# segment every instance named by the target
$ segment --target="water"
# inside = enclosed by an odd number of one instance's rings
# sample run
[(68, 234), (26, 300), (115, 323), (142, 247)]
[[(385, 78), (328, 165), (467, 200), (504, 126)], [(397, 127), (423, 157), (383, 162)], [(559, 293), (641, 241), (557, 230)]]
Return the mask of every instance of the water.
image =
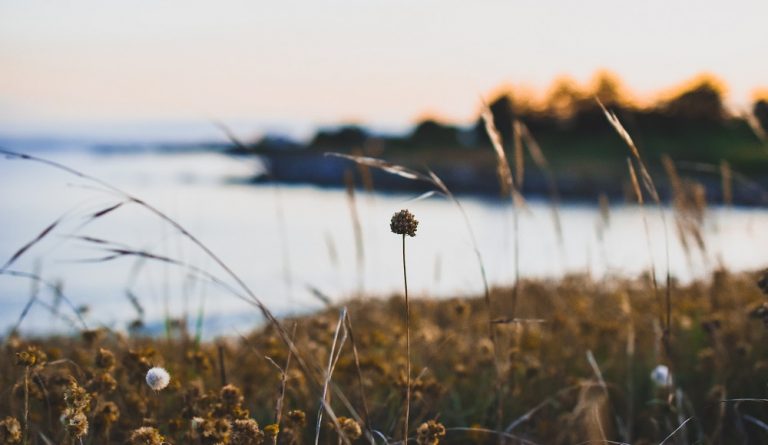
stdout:
[[(316, 291), (337, 302), (360, 291), (382, 297), (402, 291), (401, 240), (387, 228), (392, 213), (407, 206), (420, 221), (417, 237), (407, 239), (408, 281), (413, 296), (445, 296), (478, 295), (483, 288), (471, 238), (457, 207), (438, 197), (409, 203), (414, 196), (358, 193), (356, 202), (363, 234), (363, 262), (358, 262), (349, 201), (344, 191), (302, 186), (245, 185), (231, 179), (245, 178), (261, 167), (256, 160), (233, 158), (211, 153), (166, 154), (146, 153), (104, 155), (82, 149), (42, 153), (47, 157), (95, 175), (146, 200), (181, 223), (236, 272), (275, 314), (307, 312), (324, 305)], [(86, 323), (122, 329), (138, 315), (125, 293), (129, 290), (138, 297), (149, 325), (158, 327), (166, 317), (205, 315), (205, 335), (234, 334), (260, 323), (259, 312), (209, 280), (177, 265), (128, 257), (107, 261), (89, 261), (109, 256), (102, 246), (73, 238), (75, 234), (101, 238), (174, 259), (212, 273), (234, 287), (233, 281), (205, 254), (166, 223), (133, 203), (85, 225), (86, 216), (120, 202), (120, 197), (94, 188), (94, 184), (40, 164), (2, 159), (0, 167), (0, 261), (4, 261), (58, 217), (67, 215), (60, 226), (11, 266), (13, 270), (37, 272), (49, 282), (60, 283), (73, 305), (87, 305)], [(620, 205), (611, 207), (609, 226), (598, 236), (599, 209), (588, 205), (566, 205), (560, 210), (564, 240), (558, 242), (550, 208), (547, 202), (529, 202), (529, 209), (519, 214), (520, 274), (526, 277), (555, 277), (571, 272), (587, 272), (596, 277), (611, 275), (637, 275), (647, 269), (650, 257), (639, 207)], [(768, 223), (768, 212), (757, 209), (710, 208), (705, 225), (706, 252), (685, 256), (668, 212), (671, 272), (682, 281), (705, 276), (720, 263), (733, 270), (752, 270), (766, 265), (768, 233), (759, 229)], [(491, 284), (510, 283), (514, 278), (513, 215), (509, 207), (490, 200), (462, 198)], [(35, 287), (28, 279), (0, 275), (0, 329), (6, 330), (15, 324)], [(68, 325), (41, 305), (35, 305), (21, 326), (24, 332), (67, 331)], [(664, 231), (657, 209), (647, 208), (654, 260), (660, 273), (665, 269)], [(54, 296), (43, 286), (37, 290), (42, 303), (53, 304)], [(63, 304), (59, 311), (70, 316), (73, 312)]]

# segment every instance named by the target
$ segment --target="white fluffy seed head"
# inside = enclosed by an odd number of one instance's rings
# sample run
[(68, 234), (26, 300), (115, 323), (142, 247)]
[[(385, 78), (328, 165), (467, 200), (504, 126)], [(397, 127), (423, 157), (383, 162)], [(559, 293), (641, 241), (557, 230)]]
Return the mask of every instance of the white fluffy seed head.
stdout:
[(657, 386), (662, 387), (668, 387), (672, 386), (672, 376), (667, 366), (663, 365), (658, 365), (651, 373), (651, 379)]
[(159, 391), (165, 388), (169, 384), (170, 380), (170, 375), (164, 368), (160, 367), (153, 367), (147, 372), (146, 377), (146, 381), (148, 385), (151, 388), (156, 391)]

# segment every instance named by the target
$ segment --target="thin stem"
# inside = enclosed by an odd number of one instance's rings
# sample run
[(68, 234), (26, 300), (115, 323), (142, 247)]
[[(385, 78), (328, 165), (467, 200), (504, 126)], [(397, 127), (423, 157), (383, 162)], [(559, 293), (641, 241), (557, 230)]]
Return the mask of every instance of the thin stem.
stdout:
[(408, 435), (410, 407), (411, 385), (411, 362), (410, 339), (410, 312), (408, 294), (405, 242), (406, 234), (402, 234), (402, 252), (403, 268), (405, 299), (405, 314), (406, 336), (406, 392), (405, 409), (404, 432), (403, 437), (404, 443), (407, 443)]
[(29, 382), (29, 366), (25, 366), (24, 383), (24, 423), (23, 444), (26, 445), (28, 444), (29, 436), (29, 423), (28, 419), (29, 415), (29, 388), (28, 390)]

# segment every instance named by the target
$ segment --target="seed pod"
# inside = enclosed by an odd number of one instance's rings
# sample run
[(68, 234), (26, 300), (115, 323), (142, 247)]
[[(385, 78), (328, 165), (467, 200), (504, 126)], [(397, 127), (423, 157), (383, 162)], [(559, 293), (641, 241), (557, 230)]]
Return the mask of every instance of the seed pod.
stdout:
[(407, 210), (403, 209), (392, 216), (390, 226), (391, 231), (396, 234), (404, 235), (415, 236), (418, 224), (418, 220), (416, 220), (414, 215)]

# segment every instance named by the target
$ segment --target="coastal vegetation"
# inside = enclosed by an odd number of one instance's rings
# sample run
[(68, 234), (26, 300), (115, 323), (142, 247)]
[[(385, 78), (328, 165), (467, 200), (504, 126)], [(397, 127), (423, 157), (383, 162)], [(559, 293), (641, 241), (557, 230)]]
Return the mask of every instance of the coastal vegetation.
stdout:
[[(511, 228), (498, 242), (511, 241), (516, 275), (510, 286), (491, 288), (486, 277), (486, 264), (474, 242), (473, 224), (451, 187), (437, 172), (342, 150), (322, 155), (353, 168), (363, 177), (371, 170), (417, 184), (428, 191), (417, 200), (438, 195), (453, 204), (469, 236), (482, 294), (465, 299), (408, 298), (406, 238), (430, 229), (404, 208), (380, 226), (401, 236), (404, 294), (378, 300), (362, 295), (348, 301), (327, 301), (327, 308), (316, 313), (279, 319), (249, 285), (186, 226), (144, 200), (97, 177), (48, 159), (1, 149), (7, 161), (34, 162), (70, 174), (117, 199), (117, 203), (86, 216), (86, 221), (118, 217), (113, 212), (123, 206), (136, 206), (196, 247), (216, 268), (200, 269), (172, 256), (84, 234), (69, 235), (106, 251), (99, 263), (127, 257), (177, 266), (220, 288), (263, 317), (263, 324), (248, 332), (206, 341), (190, 329), (189, 320), (166, 319), (166, 337), (145, 336), (141, 330), (86, 326), (76, 305), (59, 290), (56, 296), (66, 311), (47, 306), (33, 295), (18, 320), (17, 329), (33, 305), (72, 322), (72, 332), (58, 336), (22, 336), (16, 328), (2, 337), (0, 376), (0, 444), (300, 444), (304, 443), (535, 444), (631, 443), (635, 444), (762, 443), (768, 440), (768, 366), (766, 344), (768, 337), (768, 273), (733, 273), (722, 263), (705, 279), (682, 284), (670, 274), (669, 262), (655, 258), (651, 246), (678, 237), (688, 256), (706, 255), (708, 247), (701, 235), (709, 199), (704, 187), (681, 171), (679, 161), (669, 153), (660, 157), (670, 194), (668, 203), (656, 183), (661, 179), (648, 160), (654, 157), (623, 117), (632, 110), (620, 100), (598, 95), (583, 106), (594, 113), (595, 124), (607, 127), (622, 168), (612, 172), (628, 185), (628, 194), (640, 209), (648, 251), (648, 271), (639, 277), (570, 275), (551, 280), (520, 277), (519, 216), (526, 208), (526, 158), (547, 177), (554, 219), (558, 220), (559, 192), (556, 164), (538, 135), (542, 127), (521, 115), (505, 116), (497, 101), (482, 107), (481, 120), (492, 168), (484, 174), (493, 177), (499, 195), (512, 214)], [(736, 189), (755, 194), (726, 158), (715, 158), (721, 202), (731, 204)], [(0, 274), (19, 276), (47, 286), (38, 274), (12, 269), (19, 259), (57, 229), (60, 218), (25, 243), (0, 266)], [(681, 95), (664, 108), (680, 130), (713, 94), (701, 86), (691, 109)], [(735, 125), (736, 117), (723, 116), (721, 106), (695, 117), (694, 129), (708, 121), (713, 127)], [(651, 239), (647, 221), (657, 217), (665, 226), (664, 239)], [(608, 225), (611, 210), (603, 204), (600, 218)], [(354, 181), (348, 177), (350, 203), (354, 203)]]

